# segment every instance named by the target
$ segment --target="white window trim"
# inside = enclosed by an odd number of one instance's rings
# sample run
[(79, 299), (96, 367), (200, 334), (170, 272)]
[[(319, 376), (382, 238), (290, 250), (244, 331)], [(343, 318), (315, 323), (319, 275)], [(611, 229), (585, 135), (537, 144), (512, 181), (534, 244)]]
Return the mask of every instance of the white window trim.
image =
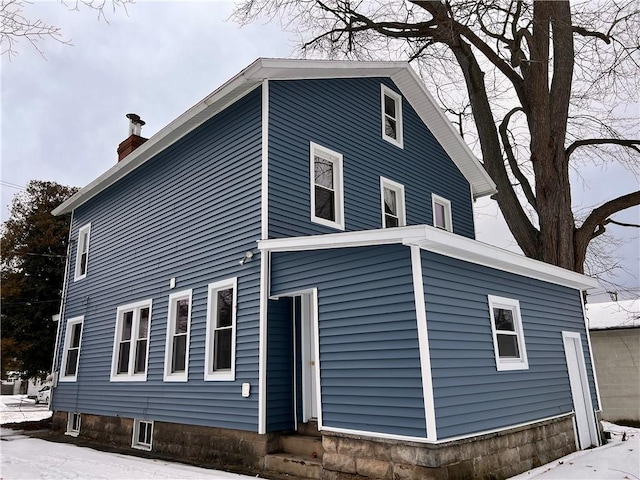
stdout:
[(382, 228), (392, 228), (386, 226), (385, 210), (384, 189), (385, 187), (395, 191), (397, 203), (399, 226), (406, 226), (406, 213), (405, 192), (404, 185), (393, 181), (384, 177), (380, 177), (380, 188), (381, 206)]
[[(76, 437), (79, 435), (81, 426), (81, 414), (78, 412), (68, 412), (67, 425), (66, 432), (65, 430), (65, 435)], [(78, 424), (76, 429), (73, 428), (73, 417), (77, 415), (78, 420)]]
[[(343, 155), (310, 141), (310, 186), (311, 212), (311, 221), (320, 224), (341, 230), (345, 230), (344, 209), (343, 161)], [(315, 216), (315, 177), (314, 173), (315, 165), (314, 158), (317, 152), (322, 157), (333, 162), (335, 166), (334, 179), (335, 203), (335, 214), (336, 220), (332, 221)]]
[[(208, 284), (207, 320), (206, 327), (205, 362), (204, 381), (235, 381), (236, 336), (237, 291), (237, 277)], [(233, 288), (232, 310), (231, 341), (231, 369), (223, 371), (212, 371), (214, 353), (215, 313), (217, 310), (217, 291)]]
[[(402, 96), (389, 88), (383, 84), (381, 84), (381, 118), (382, 138), (387, 141), (403, 149), (403, 129), (402, 106)], [(389, 136), (386, 134), (385, 125), (385, 96), (388, 96), (394, 99), (396, 107), (395, 111), (396, 117), (396, 125), (397, 139)]]
[[(62, 359), (61, 370), (59, 381), (64, 382), (76, 382), (80, 363), (80, 356), (82, 345), (82, 339), (84, 335), (84, 316), (80, 316), (78, 317), (68, 318), (65, 331), (65, 339)], [(71, 328), (77, 324), (81, 324), (82, 326), (81, 334), (78, 349), (78, 356), (75, 374), (71, 375), (67, 375), (66, 372), (67, 358), (72, 337), (70, 334)]]
[[(88, 268), (89, 251), (90, 243), (90, 238), (91, 222), (79, 228), (78, 235), (76, 250), (76, 261), (74, 273), (74, 281), (77, 281), (83, 279), (87, 276)], [(86, 232), (87, 236), (86, 247), (87, 247), (86, 260), (85, 273), (81, 275), (81, 255), (80, 248), (82, 244), (81, 239)]]
[[(134, 422), (132, 436), (132, 442), (131, 446), (136, 449), (148, 451), (152, 450), (153, 437), (154, 427), (154, 421), (148, 420), (134, 419)], [(138, 436), (140, 428), (140, 425), (142, 422), (151, 424), (150, 440), (148, 444), (143, 444), (138, 442)]]
[(444, 230), (451, 232), (453, 231), (452, 215), (451, 202), (447, 199), (438, 195), (432, 193), (432, 222), (434, 227), (441, 228), (436, 226), (436, 221), (435, 208), (436, 204), (444, 205), (445, 209), (445, 226)]
[[(150, 338), (152, 315), (152, 299), (148, 299), (130, 304), (121, 306), (117, 308), (116, 322), (115, 327), (110, 381), (116, 382), (129, 381), (147, 381)], [(136, 352), (133, 347), (130, 351), (129, 368), (128, 373), (117, 374), (120, 337), (122, 329), (121, 315), (126, 311), (134, 310), (138, 310), (138, 315), (134, 314), (134, 321), (132, 325), (132, 346), (137, 339), (133, 337), (137, 334), (139, 323), (139, 310), (145, 307), (149, 307), (149, 316), (147, 338), (145, 372), (136, 374), (134, 372)]]
[[(192, 289), (179, 292), (169, 295), (167, 321), (166, 344), (165, 353), (164, 376), (164, 381), (173, 382), (184, 382), (188, 381), (189, 358), (190, 336), (190, 327), (192, 312)], [(189, 299), (189, 313), (187, 321), (186, 343), (185, 362), (185, 372), (172, 373), (171, 368), (173, 349), (173, 342), (175, 313), (174, 305), (176, 301), (185, 298)]]
[[(529, 368), (524, 335), (519, 301), (514, 299), (490, 295), (488, 295), (488, 301), (493, 341), (494, 351), (497, 371), (522, 370), (526, 370)], [(497, 336), (498, 333), (512, 333), (496, 330), (494, 315), (494, 308), (499, 308), (512, 310), (513, 314), (515, 333), (518, 343), (518, 347), (520, 354), (520, 358), (501, 358), (499, 354)]]

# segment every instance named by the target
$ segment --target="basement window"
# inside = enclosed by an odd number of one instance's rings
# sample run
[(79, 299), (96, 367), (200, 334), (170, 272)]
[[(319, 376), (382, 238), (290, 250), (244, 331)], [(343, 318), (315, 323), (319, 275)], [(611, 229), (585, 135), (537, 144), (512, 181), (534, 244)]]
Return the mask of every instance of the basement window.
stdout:
[(153, 421), (142, 420), (136, 419), (134, 423), (132, 444), (132, 448), (149, 451), (152, 449), (153, 427)]
[(74, 437), (79, 435), (80, 431), (81, 418), (81, 414), (77, 412), (69, 412), (68, 415), (67, 428), (65, 434), (67, 435), (74, 436)]

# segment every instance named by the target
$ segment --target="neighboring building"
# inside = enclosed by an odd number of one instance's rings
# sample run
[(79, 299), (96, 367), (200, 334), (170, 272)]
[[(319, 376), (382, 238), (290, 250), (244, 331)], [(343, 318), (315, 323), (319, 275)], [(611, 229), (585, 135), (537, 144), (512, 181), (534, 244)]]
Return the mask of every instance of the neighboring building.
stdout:
[(640, 425), (640, 299), (603, 303), (587, 304), (586, 309), (588, 325), (589, 326), (595, 367), (602, 400), (602, 418), (609, 421)]
[(581, 292), (597, 284), (589, 278), (475, 241), (472, 200), (495, 192), (494, 184), (407, 63), (259, 59), (145, 142), (140, 135), (141, 120), (133, 114), (131, 136), (119, 147), (120, 162), (53, 211), (56, 215), (72, 212), (70, 251), (54, 370), (58, 375), (52, 401), (55, 426), (66, 432), (198, 460), (284, 471), (297, 477), (340, 478), (506, 477), (600, 441), (593, 409), (599, 409)]

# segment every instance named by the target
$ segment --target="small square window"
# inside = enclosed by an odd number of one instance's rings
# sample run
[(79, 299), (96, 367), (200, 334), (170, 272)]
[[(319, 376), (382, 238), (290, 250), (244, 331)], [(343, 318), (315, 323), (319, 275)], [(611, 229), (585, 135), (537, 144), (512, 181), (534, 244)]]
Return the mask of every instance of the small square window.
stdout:
[(63, 351), (60, 381), (65, 382), (72, 381), (76, 381), (77, 377), (80, 353), (82, 336), (84, 316), (68, 319), (66, 327), (64, 348)]
[(67, 428), (65, 434), (72, 436), (78, 436), (80, 432), (81, 414), (76, 412), (69, 412), (68, 415)]
[(188, 290), (170, 295), (169, 300), (169, 312), (167, 326), (164, 378), (165, 381), (187, 381), (188, 377), (189, 349), (190, 324), (191, 316), (191, 304), (192, 290)]
[(380, 177), (381, 193), (382, 224), (383, 228), (402, 226), (406, 226), (406, 217), (405, 204), (404, 185), (394, 182), (383, 177)]
[(136, 419), (134, 422), (132, 445), (133, 448), (150, 451), (152, 449), (153, 429), (153, 421), (149, 421)]
[(79, 229), (76, 254), (76, 262), (74, 280), (81, 280), (87, 276), (89, 248), (91, 224), (87, 224)]
[(237, 293), (237, 278), (209, 284), (205, 357), (207, 362), (204, 380), (226, 380), (230, 381), (235, 379), (235, 340)]
[(403, 133), (402, 110), (402, 96), (384, 85), (381, 85), (381, 102), (382, 124), (382, 138), (403, 149)]
[(310, 142), (311, 197), (311, 221), (317, 223), (339, 229), (344, 231), (344, 208), (343, 185), (343, 155)]
[(112, 363), (111, 381), (125, 381), (146, 380), (152, 300), (143, 301), (117, 308), (116, 327)]
[(497, 370), (501, 371), (506, 370), (519, 370), (528, 369), (528, 362), (521, 316), (520, 311), (519, 301), (517, 300), (489, 295), (488, 300)]
[(433, 225), (437, 228), (449, 231), (453, 231), (452, 224), (451, 202), (444, 198), (434, 194), (432, 194), (432, 203)]

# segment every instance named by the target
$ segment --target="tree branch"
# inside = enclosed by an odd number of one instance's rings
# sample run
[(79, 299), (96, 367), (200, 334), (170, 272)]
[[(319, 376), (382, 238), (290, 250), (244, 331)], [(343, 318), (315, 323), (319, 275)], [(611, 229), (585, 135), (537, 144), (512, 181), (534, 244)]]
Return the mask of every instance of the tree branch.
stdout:
[(612, 224), (625, 227), (640, 228), (640, 224), (635, 224), (620, 222), (609, 218), (603, 223), (607, 224), (611, 223)]
[(568, 158), (576, 149), (580, 147), (589, 145), (612, 144), (620, 145), (628, 147), (640, 152), (640, 149), (635, 145), (640, 145), (640, 139), (634, 139), (630, 140), (624, 139), (611, 139), (596, 138), (592, 139), (588, 139), (576, 141), (571, 144), (565, 151)]
[(577, 229), (576, 234), (577, 240), (589, 240), (595, 237), (600, 230), (605, 228), (606, 223), (612, 223), (607, 221), (609, 216), (626, 209), (640, 204), (640, 190), (639, 190), (609, 201), (592, 211), (583, 223), (581, 227)]

